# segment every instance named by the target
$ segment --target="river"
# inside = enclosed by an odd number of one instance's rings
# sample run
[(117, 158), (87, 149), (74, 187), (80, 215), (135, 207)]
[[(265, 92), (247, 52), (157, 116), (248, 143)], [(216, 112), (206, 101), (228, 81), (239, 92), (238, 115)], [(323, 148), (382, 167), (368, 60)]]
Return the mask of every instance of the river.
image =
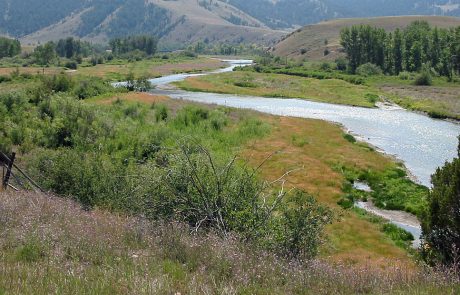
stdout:
[[(363, 141), (370, 143), (384, 153), (393, 156), (403, 162), (410, 173), (420, 184), (431, 187), (430, 177), (438, 167), (443, 166), (446, 161), (450, 161), (457, 155), (458, 137), (460, 133), (460, 124), (431, 118), (422, 114), (411, 112), (397, 106), (380, 104), (377, 108), (365, 108), (315, 102), (301, 99), (294, 99), (272, 98), (182, 91), (166, 86), (170, 83), (183, 80), (190, 77), (213, 74), (232, 71), (236, 66), (251, 64), (251, 60), (228, 60), (230, 67), (203, 74), (181, 74), (168, 76), (150, 80), (152, 84), (158, 87), (153, 93), (163, 94), (175, 99), (182, 99), (198, 102), (252, 110), (275, 115), (319, 119), (341, 124), (348, 131)], [(419, 238), (420, 227), (415, 224), (393, 220), (396, 224), (400, 223)], [(371, 212), (392, 219), (385, 211), (366, 204), (360, 204), (361, 207)]]

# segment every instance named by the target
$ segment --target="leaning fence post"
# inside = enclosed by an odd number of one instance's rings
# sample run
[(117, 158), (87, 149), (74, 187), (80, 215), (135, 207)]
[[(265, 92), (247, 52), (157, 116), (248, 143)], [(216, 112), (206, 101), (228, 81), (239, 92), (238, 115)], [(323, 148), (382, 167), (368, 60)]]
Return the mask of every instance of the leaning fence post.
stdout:
[(7, 169), (6, 174), (3, 180), (3, 188), (6, 190), (8, 187), (9, 180), (11, 176), (12, 169), (14, 162), (16, 154), (13, 152), (11, 157), (8, 162), (8, 159), (7, 162)]

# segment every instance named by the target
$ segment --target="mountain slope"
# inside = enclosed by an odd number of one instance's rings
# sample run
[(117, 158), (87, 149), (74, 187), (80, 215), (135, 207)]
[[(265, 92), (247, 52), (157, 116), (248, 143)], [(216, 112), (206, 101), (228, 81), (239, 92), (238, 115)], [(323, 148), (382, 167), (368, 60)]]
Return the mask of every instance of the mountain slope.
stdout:
[[(340, 32), (342, 28), (360, 24), (366, 24), (383, 28), (387, 30), (394, 30), (397, 28), (404, 28), (412, 22), (418, 20), (425, 20), (434, 26), (445, 28), (460, 26), (460, 18), (452, 17), (430, 16), (399, 16), (395, 17), (362, 18), (348, 19), (339, 19), (306, 26), (289, 35), (271, 49), (276, 56), (286, 56), (299, 59), (318, 60), (324, 59), (333, 60), (340, 54), (339, 50), (340, 46)], [(324, 57), (324, 51), (327, 47), (331, 53)]]
[(243, 41), (267, 44), (278, 39), (284, 32), (272, 30), (256, 19), (227, 3), (214, 0), (177, 0), (171, 1), (161, 0), (43, 0), (38, 5), (36, 0), (0, 0), (0, 9), (3, 13), (0, 17), (0, 31), (10, 36), (19, 38), (26, 43), (35, 43), (58, 39), (69, 35), (93, 41), (103, 42), (112, 37), (133, 34), (142, 34), (147, 33), (154, 34), (162, 38), (164, 42), (182, 44), (207, 38), (208, 42), (225, 42), (238, 43)]

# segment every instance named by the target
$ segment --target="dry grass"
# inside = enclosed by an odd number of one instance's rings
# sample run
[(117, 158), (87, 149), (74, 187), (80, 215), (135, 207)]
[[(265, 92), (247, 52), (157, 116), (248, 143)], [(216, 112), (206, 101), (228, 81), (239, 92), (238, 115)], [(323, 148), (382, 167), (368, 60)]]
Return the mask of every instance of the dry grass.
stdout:
[(396, 96), (395, 100), (401, 105), (408, 108), (433, 114), (444, 115), (451, 118), (460, 119), (460, 87), (443, 87), (421, 86), (397, 85), (382, 85), (380, 89), (391, 94)]
[(7, 294), (223, 294), (453, 294), (459, 291), (458, 279), (447, 272), (435, 272), (431, 270), (416, 270), (403, 268), (388, 261), (389, 268), (383, 270), (370, 266), (350, 268), (342, 265), (332, 265), (322, 261), (301, 264), (284, 260), (242, 244), (235, 237), (224, 241), (212, 234), (190, 235), (186, 227), (175, 224), (154, 224), (141, 220), (96, 210), (91, 212), (84, 211), (72, 201), (33, 193), (0, 193), (0, 293)]
[(64, 71), (64, 69), (63, 68), (55, 67), (13, 67), (1, 68), (0, 66), (0, 75), (9, 75), (14, 72), (17, 71), (22, 74), (24, 73), (31, 74), (38, 74), (53, 75), (58, 74)]

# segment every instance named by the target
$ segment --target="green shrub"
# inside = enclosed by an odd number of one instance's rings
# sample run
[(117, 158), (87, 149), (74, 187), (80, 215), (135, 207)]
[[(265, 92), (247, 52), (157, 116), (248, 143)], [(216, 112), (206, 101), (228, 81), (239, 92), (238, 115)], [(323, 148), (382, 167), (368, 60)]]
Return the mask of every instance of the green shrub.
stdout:
[(379, 102), (379, 96), (375, 94), (371, 93), (366, 93), (365, 98), (366, 96), (366, 98), (369, 102), (375, 104), (378, 100)]
[(76, 70), (78, 67), (78, 65), (76, 61), (69, 61), (65, 63), (65, 67), (72, 70)]
[(249, 81), (236, 81), (238, 82), (234, 82), (234, 85), (238, 87), (249, 88), (253, 88), (257, 87), (257, 84), (254, 83)]
[(431, 86), (432, 84), (432, 77), (430, 72), (426, 70), (423, 70), (422, 72), (417, 75), (415, 79), (414, 84), (418, 86)]
[(169, 115), (169, 111), (166, 105), (162, 104), (156, 104), (155, 107), (155, 118), (156, 122), (165, 121), (166, 121)]
[(400, 78), (398, 79), (405, 80), (411, 80), (412, 78), (412, 74), (410, 72), (404, 71), (402, 72), (400, 72), (398, 76)]
[(85, 79), (78, 82), (77, 86), (74, 91), (74, 94), (80, 99), (85, 99), (101, 95), (115, 90), (111, 85), (103, 81), (102, 79), (98, 78), (93, 78), (89, 79)]
[(337, 70), (342, 71), (346, 71), (348, 64), (348, 60), (345, 58), (342, 57), (335, 60), (335, 61), (337, 69)]
[(354, 136), (350, 134), (347, 133), (343, 135), (343, 138), (347, 140), (348, 142), (352, 143), (356, 143), (356, 140)]
[(186, 127), (196, 125), (201, 122), (208, 119), (209, 115), (209, 111), (206, 109), (200, 107), (194, 106), (186, 106), (178, 112), (175, 119), (174, 120), (175, 125), (178, 127)]
[(363, 76), (371, 76), (378, 75), (382, 74), (382, 69), (378, 66), (374, 64), (370, 63), (366, 63), (358, 67), (356, 71), (357, 74)]

